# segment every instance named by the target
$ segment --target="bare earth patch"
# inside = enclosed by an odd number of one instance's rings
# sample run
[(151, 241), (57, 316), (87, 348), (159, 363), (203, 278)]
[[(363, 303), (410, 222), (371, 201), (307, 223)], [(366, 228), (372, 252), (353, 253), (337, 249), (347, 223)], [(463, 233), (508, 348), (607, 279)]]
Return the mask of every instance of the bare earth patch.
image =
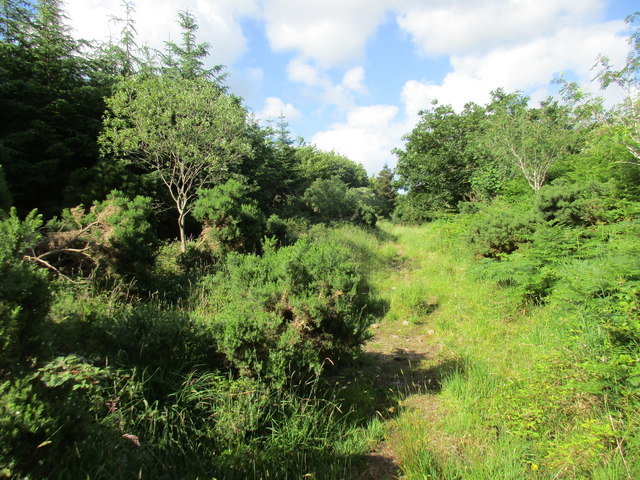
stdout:
[[(418, 314), (418, 322), (414, 314), (412, 322), (402, 318), (386, 318), (372, 327), (373, 338), (365, 345), (363, 358), (368, 375), (374, 375), (377, 386), (394, 392), (398, 399), (397, 411), (392, 411), (386, 423), (388, 430), (387, 436), (366, 459), (366, 464), (361, 476), (362, 480), (389, 480), (402, 479), (400, 468), (401, 461), (396, 450), (399, 443), (403, 441), (403, 433), (398, 427), (398, 419), (400, 415), (417, 415), (420, 424), (436, 425), (441, 414), (436, 395), (440, 388), (443, 376), (453, 369), (458, 368), (457, 362), (439, 341), (431, 318), (435, 308), (426, 308)], [(400, 259), (393, 264), (390, 273), (399, 284), (412, 281), (411, 268), (415, 267), (414, 262)], [(437, 305), (437, 299), (425, 299), (425, 304)], [(405, 253), (398, 250), (399, 254)]]

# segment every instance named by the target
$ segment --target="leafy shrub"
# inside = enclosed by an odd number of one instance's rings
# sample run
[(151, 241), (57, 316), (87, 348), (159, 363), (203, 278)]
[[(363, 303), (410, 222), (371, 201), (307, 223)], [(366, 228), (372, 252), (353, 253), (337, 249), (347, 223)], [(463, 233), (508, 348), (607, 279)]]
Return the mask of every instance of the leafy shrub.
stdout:
[(379, 214), (382, 215), (382, 207), (379, 200), (371, 189), (367, 187), (363, 187), (359, 188), (352, 188), (347, 191), (347, 199), (354, 203), (356, 207), (354, 212), (351, 217), (351, 221), (355, 222), (355, 223), (372, 227), (376, 225), (377, 219)]
[(540, 191), (536, 199), (536, 207), (543, 221), (561, 225), (570, 226), (591, 225), (602, 219), (606, 207), (604, 197), (604, 185), (592, 183), (587, 185), (574, 184), (570, 185), (557, 184), (544, 186)]
[(232, 178), (224, 184), (210, 189), (203, 189), (198, 192), (198, 199), (195, 203), (192, 216), (205, 225), (202, 234), (202, 238), (213, 250), (225, 253), (232, 251), (254, 252), (259, 250), (261, 240), (264, 230), (264, 217), (255, 200), (251, 199), (246, 196), (253, 190), (249, 186)]
[(210, 273), (215, 270), (218, 259), (214, 256), (212, 251), (205, 246), (194, 241), (188, 241), (185, 252), (181, 252), (180, 242), (167, 242), (161, 245), (158, 249), (150, 277), (149, 287), (152, 292), (165, 301), (175, 302), (189, 297), (193, 288), (205, 274)]
[(40, 238), (39, 229), (42, 224), (41, 218), (34, 209), (22, 222), (18, 217), (15, 209), (11, 209), (9, 213), (0, 215), (0, 370), (7, 367), (17, 360), (32, 352), (37, 344), (41, 325), (49, 308), (50, 294), (45, 272), (35, 268), (35, 263), (22, 258), (26, 254), (31, 254), (30, 250)]
[(434, 212), (431, 205), (427, 202), (422, 200), (424, 196), (428, 200), (428, 196), (413, 193), (399, 196), (397, 200), (396, 206), (392, 214), (392, 221), (396, 223), (405, 224), (420, 224), (432, 221), (438, 216)]
[(61, 218), (50, 221), (47, 225), (50, 232), (37, 247), (38, 255), (59, 270), (69, 275), (77, 274), (88, 275), (99, 269), (103, 269), (110, 273), (130, 278), (144, 279), (147, 271), (153, 260), (157, 241), (150, 219), (152, 215), (152, 202), (150, 198), (138, 196), (130, 200), (117, 191), (112, 191), (104, 202), (97, 202), (86, 212), (81, 206), (64, 210)]
[(324, 221), (338, 220), (349, 218), (355, 211), (355, 204), (352, 199), (347, 197), (348, 186), (338, 177), (333, 177), (329, 179), (317, 179), (312, 184), (305, 192), (304, 197), (305, 202), (309, 205), (318, 218)]
[(263, 258), (253, 255), (230, 255), (225, 271), (204, 280), (209, 303), (204, 309), (216, 312), (209, 320), (219, 350), (223, 353), (232, 368), (247, 375), (267, 378), (277, 383), (283, 383), (290, 373), (318, 372), (326, 361), (335, 362), (340, 358), (355, 353), (368, 336), (367, 329), (371, 322), (369, 288), (351, 261), (346, 251), (329, 244), (315, 245), (305, 241), (300, 241), (294, 245), (276, 251), (267, 245)]
[(520, 205), (510, 205), (500, 201), (488, 205), (475, 215), (467, 233), (468, 240), (479, 255), (490, 258), (496, 258), (513, 252), (521, 245), (526, 242), (534, 229), (534, 218), (529, 206), (525, 203)]
[(96, 202), (91, 210), (90, 221), (105, 221), (106, 227), (104, 234), (110, 262), (118, 273), (127, 277), (140, 276), (144, 274), (153, 261), (158, 242), (151, 223), (153, 212), (152, 201), (149, 197), (137, 196), (131, 200), (118, 191), (113, 191), (108, 195), (106, 200), (102, 202)]
[(472, 172), (470, 180), (470, 185), (475, 196), (480, 200), (490, 200), (504, 192), (508, 184), (516, 175), (513, 165), (490, 156), (482, 160), (476, 169)]
[(329, 179), (316, 179), (305, 192), (304, 201), (313, 211), (316, 218), (323, 222), (327, 222), (345, 220), (374, 227), (377, 220), (377, 212), (376, 208), (377, 202), (375, 195), (369, 187), (351, 188), (337, 176)]

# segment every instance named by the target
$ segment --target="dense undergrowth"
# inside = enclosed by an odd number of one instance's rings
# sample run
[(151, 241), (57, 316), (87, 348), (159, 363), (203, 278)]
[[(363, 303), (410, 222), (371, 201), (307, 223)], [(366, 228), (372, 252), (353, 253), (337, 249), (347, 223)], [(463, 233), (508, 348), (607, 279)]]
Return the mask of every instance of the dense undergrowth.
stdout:
[[(529, 204), (497, 202), (471, 214), (458, 215), (423, 227), (396, 227), (392, 230), (405, 250), (405, 255), (413, 260), (412, 282), (423, 285), (422, 297), (438, 304), (438, 309), (419, 318), (434, 330), (458, 366), (445, 376), (437, 394), (424, 388), (422, 400), (407, 398), (405, 412), (394, 422), (392, 440), (398, 452), (400, 467), (407, 478), (485, 479), (503, 478), (636, 478), (640, 451), (637, 414), (640, 399), (638, 387), (638, 281), (640, 277), (636, 203), (615, 210), (609, 219), (593, 223), (549, 221), (540, 215), (544, 198), (533, 198)], [(558, 217), (568, 213), (557, 208)], [(406, 298), (393, 300), (407, 305)], [(523, 229), (523, 219), (530, 219)]]
[[(522, 92), (493, 91), (488, 105), (467, 104), (462, 111), (433, 102), (396, 152), (397, 166), (369, 179), (362, 164), (292, 139), (284, 118), (276, 125), (260, 126), (224, 84), (223, 67), (203, 68), (209, 45), (196, 43), (197, 22), (189, 12), (179, 12), (183, 45), (167, 42), (164, 53), (136, 47), (132, 5), (126, 4), (122, 35), (98, 47), (71, 39), (60, 0), (8, 2), (2, 10), (2, 87), (16, 101), (4, 102), (6, 117), (23, 119), (2, 124), (0, 179), (0, 478), (33, 479), (248, 479), (375, 479), (400, 473), (408, 479), (635, 478), (640, 477), (640, 241), (639, 99), (640, 29), (630, 32), (627, 62), (620, 71), (599, 58), (601, 87), (616, 85), (628, 92), (620, 104), (607, 109), (577, 85), (561, 81), (560, 99), (548, 98), (534, 108)], [(638, 12), (627, 19), (632, 28), (640, 18)]]
[[(375, 235), (350, 226), (334, 229), (318, 226), (294, 245), (276, 248), (274, 241), (266, 241), (263, 255), (235, 253), (214, 264), (194, 260), (194, 251), (177, 256), (174, 249), (162, 248), (146, 283), (167, 288), (166, 292), (140, 297), (141, 285), (118, 280), (107, 289), (96, 283), (75, 283), (63, 278), (53, 280), (45, 271), (15, 256), (38, 241), (39, 220), (34, 216), (22, 221), (11, 215), (3, 221), (2, 339), (5, 343), (1, 357), (0, 432), (2, 476), (13, 478), (236, 478), (299, 478), (307, 473), (318, 478), (349, 478), (377, 437), (375, 413), (354, 410), (324, 377), (356, 358), (360, 346), (369, 336), (369, 325), (384, 312), (385, 306), (368, 281), (371, 266), (361, 262), (377, 258)], [(175, 285), (190, 279), (187, 296)]]

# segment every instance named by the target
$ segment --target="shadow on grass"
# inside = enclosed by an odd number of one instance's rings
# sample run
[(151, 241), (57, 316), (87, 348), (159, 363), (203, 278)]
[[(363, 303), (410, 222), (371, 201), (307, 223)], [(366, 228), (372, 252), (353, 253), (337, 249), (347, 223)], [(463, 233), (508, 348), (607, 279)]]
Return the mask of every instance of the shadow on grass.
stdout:
[[(403, 410), (403, 401), (413, 395), (437, 394), (441, 389), (446, 379), (453, 375), (464, 371), (464, 360), (457, 358), (444, 359), (435, 364), (431, 353), (422, 353), (398, 348), (390, 353), (368, 352), (363, 353), (351, 368), (342, 368), (334, 373), (330, 372), (324, 379), (327, 390), (335, 401), (339, 402), (343, 411), (348, 413), (349, 421), (356, 427), (369, 425), (374, 419), (386, 421), (398, 416)], [(383, 449), (355, 459), (354, 464), (360, 466), (350, 478), (362, 480), (392, 480), (398, 478), (399, 466), (392, 452), (387, 452)]]

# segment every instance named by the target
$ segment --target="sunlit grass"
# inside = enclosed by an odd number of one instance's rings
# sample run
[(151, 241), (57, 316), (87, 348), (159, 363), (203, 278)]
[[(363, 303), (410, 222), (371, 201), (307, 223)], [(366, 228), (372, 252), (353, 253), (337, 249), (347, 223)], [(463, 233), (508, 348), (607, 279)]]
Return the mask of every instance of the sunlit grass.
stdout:
[(574, 334), (572, 320), (552, 306), (533, 306), (520, 303), (509, 290), (480, 279), (473, 267), (476, 261), (459, 234), (463, 226), (454, 223), (436, 222), (422, 227), (407, 227), (384, 224), (383, 228), (396, 243), (396, 251), (406, 268), (374, 278), (391, 305), (385, 322), (418, 324), (433, 333), (433, 342), (442, 342), (449, 358), (455, 358), (457, 367), (444, 373), (439, 391), (424, 391), (421, 399), (405, 397), (405, 408), (389, 425), (391, 442), (399, 459), (401, 471), (406, 479), (586, 478), (629, 478), (629, 462), (613, 443), (624, 433), (607, 427), (609, 420), (598, 400), (581, 393), (574, 385), (581, 373), (566, 359), (567, 340)]

